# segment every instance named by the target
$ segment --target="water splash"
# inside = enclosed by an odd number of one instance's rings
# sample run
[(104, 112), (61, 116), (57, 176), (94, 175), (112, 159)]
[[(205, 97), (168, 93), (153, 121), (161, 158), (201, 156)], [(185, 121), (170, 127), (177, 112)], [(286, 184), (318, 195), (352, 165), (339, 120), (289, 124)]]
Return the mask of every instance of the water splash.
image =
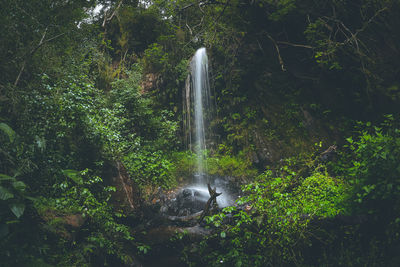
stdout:
[[(233, 205), (234, 203), (234, 198), (229, 191), (228, 187), (224, 185), (218, 184), (218, 182), (211, 184), (213, 188), (215, 183), (218, 193), (222, 193), (222, 194), (216, 198), (217, 203), (220, 208), (222, 208)], [(186, 187), (194, 192), (198, 193), (197, 197), (196, 201), (197, 200), (203, 203), (206, 203), (210, 197), (207, 186), (197, 185), (193, 185), (193, 186)]]

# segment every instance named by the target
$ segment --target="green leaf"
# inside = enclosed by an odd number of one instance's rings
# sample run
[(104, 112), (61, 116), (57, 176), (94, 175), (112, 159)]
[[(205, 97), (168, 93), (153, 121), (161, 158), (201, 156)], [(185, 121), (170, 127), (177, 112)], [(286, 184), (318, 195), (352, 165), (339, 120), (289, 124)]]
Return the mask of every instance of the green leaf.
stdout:
[(226, 233), (225, 232), (221, 232), (220, 234), (221, 238), (225, 238), (226, 237)]
[(20, 191), (24, 191), (26, 188), (26, 184), (24, 182), (20, 181), (17, 181), (13, 182), (13, 187), (18, 190)]
[(262, 223), (263, 221), (263, 216), (257, 216), (255, 219), (256, 222), (259, 227)]
[(14, 194), (9, 191), (9, 190), (5, 188), (0, 186), (0, 199), (2, 200), (6, 200), (14, 197)]
[(76, 183), (81, 185), (82, 183), (83, 185), (83, 181), (79, 171), (68, 169), (64, 170), (62, 170), (62, 173), (66, 176), (72, 180)]
[(0, 174), (0, 181), (10, 180), (15, 181), (15, 178), (4, 174)]
[(15, 138), (16, 134), (15, 133), (12, 129), (12, 128), (8, 126), (8, 125), (4, 123), (0, 123), (0, 130), (4, 132), (8, 137), (11, 143), (12, 142), (16, 139)]
[(25, 200), (26, 199), (33, 201), (37, 201), (38, 199), (33, 197), (27, 196), (25, 196)]
[(9, 206), (11, 210), (17, 218), (19, 218), (23, 215), (25, 208), (25, 204), (21, 203), (13, 203), (9, 205)]

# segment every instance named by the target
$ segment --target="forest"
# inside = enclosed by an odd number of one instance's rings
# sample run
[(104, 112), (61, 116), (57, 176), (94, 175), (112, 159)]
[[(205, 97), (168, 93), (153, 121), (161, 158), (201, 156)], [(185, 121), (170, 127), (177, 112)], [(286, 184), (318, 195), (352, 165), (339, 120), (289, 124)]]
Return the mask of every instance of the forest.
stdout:
[[(236, 266), (400, 266), (400, 0), (0, 0), (0, 266), (144, 266)], [(199, 116), (196, 97), (210, 96)], [(201, 184), (201, 189), (190, 187), (194, 180)], [(209, 91), (196, 91), (198, 83)], [(197, 79), (199, 69), (205, 79)]]

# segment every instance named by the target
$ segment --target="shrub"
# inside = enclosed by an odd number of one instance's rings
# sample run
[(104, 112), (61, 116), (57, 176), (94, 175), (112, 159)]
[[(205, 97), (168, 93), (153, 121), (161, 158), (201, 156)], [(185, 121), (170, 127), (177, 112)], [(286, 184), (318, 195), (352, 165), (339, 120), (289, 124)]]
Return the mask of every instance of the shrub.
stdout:
[(397, 121), (389, 114), (386, 121), (379, 127), (373, 126), (369, 123), (364, 124), (359, 123), (356, 137), (352, 138), (347, 138), (348, 143), (347, 147), (349, 150), (347, 154), (343, 155), (342, 165), (336, 166), (342, 173), (352, 184), (352, 203), (353, 213), (369, 216), (370, 223), (375, 224), (375, 230), (384, 232), (390, 242), (396, 241), (400, 234), (400, 166), (400, 128)]
[[(303, 263), (302, 251), (310, 245), (315, 233), (311, 225), (312, 221), (333, 217), (346, 212), (345, 204), (348, 194), (348, 186), (342, 181), (331, 177), (327, 172), (325, 167), (321, 165), (313, 166), (311, 173), (308, 177), (301, 177), (292, 167), (285, 165), (275, 173), (268, 171), (258, 177), (256, 181), (242, 188), (247, 195), (236, 200), (239, 205), (247, 205), (247, 209), (239, 209), (235, 207), (225, 208), (222, 213), (208, 217), (207, 221), (214, 227), (218, 229), (217, 234), (205, 240), (199, 248), (201, 254), (203, 258), (198, 260), (204, 264), (223, 266), (277, 266), (299, 264)], [(232, 221), (226, 225), (226, 218), (232, 215)], [(216, 250), (211, 248), (218, 245), (220, 249)]]
[(127, 169), (132, 179), (134, 179), (135, 183), (142, 186), (149, 185), (156, 186), (160, 186), (164, 188), (169, 188), (176, 184), (173, 174), (173, 165), (170, 160), (167, 159), (165, 154), (161, 151), (154, 151), (150, 149), (145, 147), (141, 147), (141, 149), (129, 153), (123, 158), (123, 162)]
[[(39, 215), (47, 222), (43, 226), (46, 230), (49, 236), (54, 235), (57, 241), (54, 247), (48, 252), (55, 252), (52, 259), (56, 264), (61, 264), (66, 266), (87, 265), (89, 262), (103, 264), (108, 261), (117, 259), (121, 262), (129, 263), (132, 259), (124, 248), (125, 248), (124, 242), (132, 242), (133, 238), (127, 226), (117, 222), (117, 218), (122, 215), (118, 213), (114, 213), (113, 209), (109, 202), (111, 195), (115, 188), (108, 186), (104, 186), (102, 179), (94, 174), (92, 170), (86, 169), (82, 171), (68, 170), (63, 170), (63, 177), (62, 182), (52, 185), (55, 193), (52, 198), (39, 197), (35, 202), (35, 207)], [(73, 250), (67, 250), (63, 247), (71, 242), (71, 236), (73, 233), (63, 222), (63, 217), (72, 214), (77, 214), (83, 216), (84, 220), (90, 222), (82, 225), (79, 231), (81, 239), (79, 243), (73, 243)], [(57, 253), (65, 249), (66, 255)]]
[(249, 161), (236, 156), (226, 155), (218, 155), (218, 154), (211, 157), (207, 158), (207, 165), (208, 171), (210, 175), (215, 175), (223, 177), (224, 176), (229, 176), (237, 178), (244, 180), (247, 178), (255, 177), (257, 174), (257, 170), (252, 167)]

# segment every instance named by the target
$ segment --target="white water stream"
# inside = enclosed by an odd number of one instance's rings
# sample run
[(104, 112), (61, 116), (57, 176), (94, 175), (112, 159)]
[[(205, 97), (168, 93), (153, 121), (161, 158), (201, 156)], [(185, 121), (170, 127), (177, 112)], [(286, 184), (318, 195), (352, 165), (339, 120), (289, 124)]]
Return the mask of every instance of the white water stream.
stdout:
[(190, 63), (190, 73), (186, 81), (186, 87), (184, 93), (184, 109), (185, 131), (187, 138), (187, 146), (195, 152), (197, 165), (194, 171), (194, 183), (187, 187), (204, 193), (203, 196), (208, 196), (207, 183), (215, 184), (217, 188), (217, 192), (222, 192), (222, 195), (217, 198), (217, 203), (223, 207), (229, 205), (233, 202), (230, 198), (228, 192), (215, 181), (210, 181), (207, 177), (207, 166), (206, 159), (207, 147), (206, 142), (210, 137), (209, 123), (212, 118), (214, 107), (211, 98), (209, 78), (208, 58), (205, 47), (197, 50)]

